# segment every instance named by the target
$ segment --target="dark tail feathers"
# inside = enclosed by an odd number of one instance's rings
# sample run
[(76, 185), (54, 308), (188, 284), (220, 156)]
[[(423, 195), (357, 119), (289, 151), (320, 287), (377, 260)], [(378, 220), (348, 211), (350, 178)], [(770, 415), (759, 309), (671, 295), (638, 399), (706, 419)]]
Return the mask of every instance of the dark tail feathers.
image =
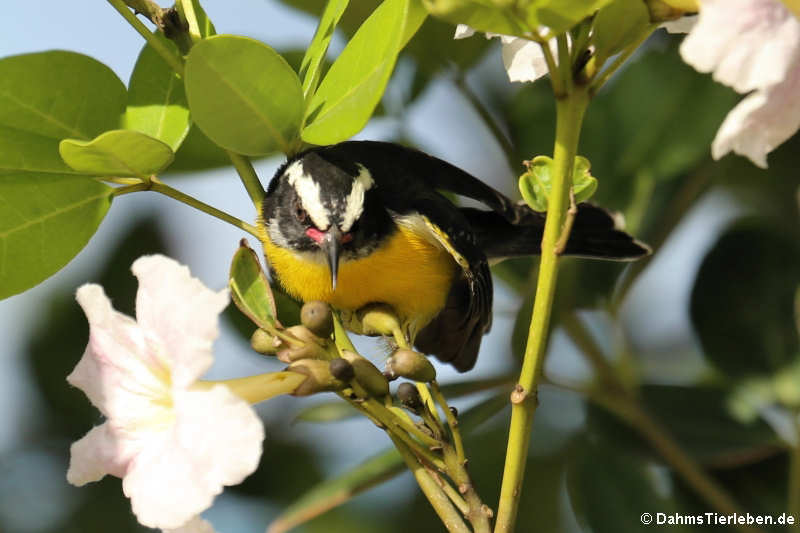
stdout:
[[(564, 253), (568, 255), (618, 261), (631, 261), (649, 254), (651, 249), (622, 230), (620, 220), (607, 210), (588, 203), (580, 203)], [(469, 221), (477, 240), (478, 247), (483, 250), (488, 259), (500, 259), (539, 254), (545, 219), (545, 214), (522, 208), (519, 222), (512, 224), (501, 215), (493, 211), (487, 211), (471, 208), (462, 208), (461, 211)]]

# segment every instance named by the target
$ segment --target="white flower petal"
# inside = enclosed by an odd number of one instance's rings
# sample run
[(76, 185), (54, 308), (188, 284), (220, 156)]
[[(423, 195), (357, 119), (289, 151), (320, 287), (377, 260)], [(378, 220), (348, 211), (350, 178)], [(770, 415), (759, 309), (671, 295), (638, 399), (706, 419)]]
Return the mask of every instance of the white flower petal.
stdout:
[[(540, 45), (536, 42), (521, 38), (511, 38), (504, 41), (502, 52), (503, 62), (511, 82), (520, 82), (533, 81), (548, 73), (548, 67)], [(556, 44), (554, 38), (549, 44), (554, 53)]]
[(790, 13), (780, 0), (702, 0), (698, 23), (683, 42), (680, 49), (683, 59), (700, 72), (713, 72), (714, 79), (743, 93), (780, 82), (800, 56), (800, 21)]
[(108, 418), (149, 416), (153, 399), (157, 400), (169, 393), (166, 381), (169, 371), (164, 361), (147, 341), (145, 333), (132, 319), (114, 310), (101, 287), (97, 285), (84, 285), (77, 291), (77, 299), (87, 316), (90, 327), (89, 343), (81, 359), (67, 379), (69, 383), (83, 390), (92, 403)]
[(225, 386), (218, 385), (209, 390), (185, 391), (175, 397), (176, 422), (173, 428), (148, 444), (133, 461), (123, 481), (123, 491), (131, 499), (133, 510), (141, 524), (150, 527), (177, 528), (210, 506), (215, 496), (222, 492), (224, 486), (239, 483), (257, 467), (261, 454), (264, 432), (262, 423), (248, 404), (231, 393)]
[(216, 533), (211, 523), (197, 516), (182, 526), (174, 529), (169, 529), (161, 530), (165, 533)]
[(669, 33), (675, 34), (676, 33), (689, 33), (694, 28), (698, 21), (699, 15), (689, 15), (691, 16), (686, 16), (670, 21), (665, 22), (660, 25), (660, 27), (665, 29)]
[(176, 409), (180, 414), (176, 424), (176, 432), (179, 446), (190, 447), (190, 453), (196, 469), (205, 473), (208, 480), (225, 485), (234, 485), (240, 483), (257, 468), (261, 456), (264, 433), (263, 424), (251, 406), (233, 393), (225, 385), (216, 385), (209, 390), (198, 391), (189, 391), (176, 398)]
[(139, 280), (136, 307), (137, 320), (142, 328), (155, 334), (165, 351), (165, 355), (173, 362), (172, 381), (176, 386), (185, 387), (197, 379), (211, 366), (213, 359), (211, 352), (213, 341), (218, 337), (218, 316), (228, 303), (228, 291), (213, 292), (197, 279), (191, 276), (188, 268), (165, 256), (143, 256), (133, 263), (132, 270)]
[(767, 154), (795, 133), (800, 125), (800, 65), (798, 63), (782, 83), (753, 93), (742, 100), (725, 118), (712, 144), (712, 155), (716, 160), (731, 151), (747, 157), (760, 167), (767, 168)]
[(458, 24), (455, 32), (454, 39), (461, 39), (470, 37), (475, 34), (475, 30), (469, 26), (465, 24)]
[(74, 485), (79, 486), (99, 480), (107, 474), (123, 477), (130, 461), (140, 449), (134, 441), (127, 441), (117, 438), (107, 422), (90, 430), (84, 437), (72, 444), (70, 451), (70, 462), (67, 477), (68, 482)]

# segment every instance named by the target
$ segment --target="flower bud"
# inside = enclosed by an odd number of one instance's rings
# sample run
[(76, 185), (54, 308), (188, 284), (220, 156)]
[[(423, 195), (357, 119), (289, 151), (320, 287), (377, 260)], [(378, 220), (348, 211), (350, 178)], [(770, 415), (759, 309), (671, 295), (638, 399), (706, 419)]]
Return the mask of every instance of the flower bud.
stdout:
[(279, 360), (288, 364), (292, 362), (304, 359), (328, 359), (327, 354), (322, 344), (323, 340), (316, 337), (306, 326), (291, 326), (284, 331), (303, 343), (299, 346), (290, 344), (283, 342), (278, 346), (277, 356)]
[(333, 318), (331, 310), (328, 304), (318, 301), (312, 301), (304, 304), (301, 309), (301, 323), (316, 335), (322, 338), (329, 338), (333, 332)]
[(355, 376), (354, 367), (346, 360), (342, 358), (336, 358), (331, 360), (329, 364), (331, 373), (335, 378), (344, 382), (350, 382)]
[(399, 385), (397, 389), (397, 397), (401, 404), (416, 413), (420, 412), (423, 406), (422, 401), (416, 386), (408, 382), (404, 382)]
[(320, 360), (308, 359), (293, 362), (288, 368), (289, 371), (305, 375), (306, 379), (291, 393), (295, 396), (306, 396), (320, 392), (339, 390), (345, 386), (345, 383), (337, 379), (332, 375), (329, 362)]
[(367, 335), (380, 335), (391, 336), (396, 331), (400, 329), (399, 322), (392, 307), (385, 304), (370, 304), (359, 310), (358, 314), (362, 328), (362, 334)]
[(356, 380), (366, 391), (370, 396), (379, 397), (386, 396), (389, 392), (389, 385), (387, 379), (374, 364), (362, 356), (354, 352), (347, 350), (342, 350), (342, 358), (350, 363), (354, 370)]
[(386, 373), (392, 379), (399, 377), (403, 377), (420, 382), (428, 382), (433, 381), (436, 377), (436, 372), (430, 361), (423, 355), (417, 352), (406, 349), (398, 349), (394, 353), (386, 362)]
[(259, 328), (255, 330), (250, 339), (251, 347), (257, 352), (262, 354), (275, 355), (281, 344), (280, 339)]

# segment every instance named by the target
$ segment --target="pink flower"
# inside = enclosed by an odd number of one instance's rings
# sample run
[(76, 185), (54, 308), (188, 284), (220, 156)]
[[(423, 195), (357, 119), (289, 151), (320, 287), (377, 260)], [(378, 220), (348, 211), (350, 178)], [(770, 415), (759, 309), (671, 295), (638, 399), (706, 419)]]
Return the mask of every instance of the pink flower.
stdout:
[(712, 73), (715, 80), (748, 95), (727, 115), (712, 144), (712, 155), (716, 160), (731, 151), (748, 157), (759, 167), (767, 168), (767, 154), (791, 136), (800, 125), (800, 22), (780, 0), (701, 0), (699, 20), (681, 45), (681, 54), (684, 60), (699, 71)]
[(249, 404), (220, 384), (202, 387), (193, 385), (213, 363), (212, 344), (218, 335), (218, 316), (228, 303), (227, 291), (213, 292), (192, 276), (187, 268), (164, 256), (146, 256), (135, 261), (132, 268), (139, 281), (136, 305), (137, 322), (113, 309), (101, 286), (91, 284), (80, 287), (76, 298), (86, 314), (90, 325), (90, 339), (83, 356), (66, 380), (82, 390), (107, 420), (72, 445), (67, 481), (79, 486), (110, 474), (123, 479), (123, 488), (139, 521), (145, 526), (166, 529), (193, 527), (192, 531), (208, 531), (209, 525), (195, 516), (208, 508), (224, 486), (237, 484), (256, 469), (261, 454), (264, 432), (262, 423)]

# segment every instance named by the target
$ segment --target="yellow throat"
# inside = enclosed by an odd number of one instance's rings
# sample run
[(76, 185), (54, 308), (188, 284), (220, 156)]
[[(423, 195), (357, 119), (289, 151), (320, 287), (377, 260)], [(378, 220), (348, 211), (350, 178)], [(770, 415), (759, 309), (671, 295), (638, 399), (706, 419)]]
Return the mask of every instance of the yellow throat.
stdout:
[(370, 303), (385, 303), (393, 306), (404, 326), (416, 332), (435, 317), (443, 307), (457, 269), (457, 263), (444, 247), (407, 227), (400, 226), (383, 244), (365, 257), (350, 261), (342, 260), (339, 266), (336, 291), (332, 290), (328, 266), (302, 254), (274, 245), (264, 230), (262, 238), (266, 258), (286, 291), (301, 301), (324, 301), (341, 310), (354, 311)]

